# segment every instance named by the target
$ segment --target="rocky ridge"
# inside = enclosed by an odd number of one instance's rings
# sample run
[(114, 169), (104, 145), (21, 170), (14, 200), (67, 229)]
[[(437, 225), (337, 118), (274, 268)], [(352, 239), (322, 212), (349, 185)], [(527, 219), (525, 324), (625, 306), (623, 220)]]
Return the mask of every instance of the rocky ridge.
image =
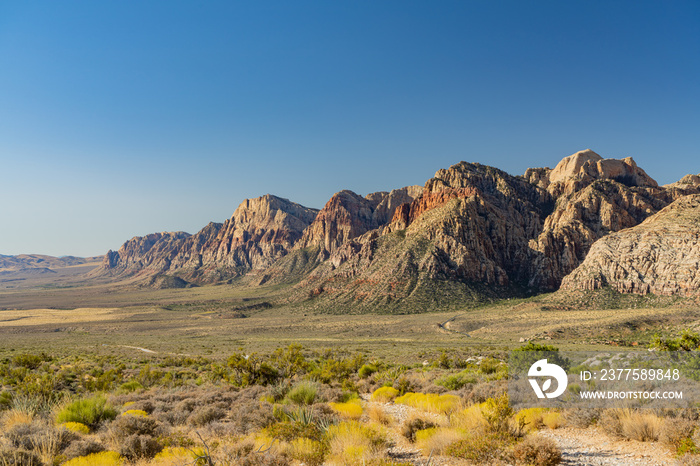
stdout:
[(183, 233), (160, 233), (130, 239), (116, 252), (108, 251), (102, 268), (95, 273), (117, 276), (141, 275), (147, 277), (158, 274), (176, 274), (183, 279), (198, 282), (211, 282), (238, 276), (250, 270), (264, 269), (289, 251), (315, 217), (318, 211), (272, 195), (267, 195), (243, 201), (230, 218), (223, 223), (211, 223), (194, 235)]
[(151, 277), (166, 274), (195, 283), (217, 282), (244, 275), (253, 276), (256, 283), (276, 282), (297, 283), (290, 299), (362, 307), (383, 306), (397, 310), (410, 301), (423, 310), (430, 306), (444, 306), (446, 301), (475, 300), (559, 289), (562, 281), (588, 258), (590, 249), (604, 239), (636, 227), (675, 201), (700, 193), (700, 176), (689, 175), (673, 185), (660, 186), (630, 158), (605, 159), (589, 149), (564, 158), (555, 168), (528, 169), (523, 176), (512, 176), (496, 168), (463, 162), (439, 171), (422, 187), (414, 186), (362, 196), (347, 190), (334, 194), (320, 212), (271, 195), (244, 201), (224, 224), (212, 223), (196, 234), (162, 233), (133, 239), (107, 255), (99, 274)]
[(622, 293), (629, 293), (695, 297), (700, 296), (700, 195), (689, 195), (679, 199), (638, 225), (606, 236), (595, 243), (583, 263), (562, 281), (562, 289), (595, 290), (607, 285)]

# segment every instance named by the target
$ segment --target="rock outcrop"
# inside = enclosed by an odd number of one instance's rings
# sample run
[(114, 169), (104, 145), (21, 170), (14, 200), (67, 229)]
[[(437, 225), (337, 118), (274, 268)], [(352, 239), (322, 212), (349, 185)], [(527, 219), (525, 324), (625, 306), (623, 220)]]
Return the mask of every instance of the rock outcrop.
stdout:
[(252, 270), (264, 269), (289, 251), (301, 237), (303, 231), (314, 219), (318, 211), (272, 195), (266, 195), (259, 198), (246, 200), (238, 206), (232, 217), (223, 223), (211, 223), (194, 235), (181, 232), (175, 233), (160, 233), (134, 238), (128, 241), (116, 252), (109, 251), (99, 273), (122, 276), (135, 274), (149, 277), (156, 274), (175, 274), (184, 279), (196, 282), (211, 282), (240, 275)]
[(631, 157), (623, 159), (604, 159), (592, 150), (583, 150), (561, 160), (553, 170), (543, 169), (529, 169), (524, 176), (528, 181), (547, 190), (556, 202), (554, 210), (547, 218), (540, 234), (530, 244), (532, 256), (529, 286), (536, 289), (555, 290), (560, 286), (561, 280), (582, 262), (595, 241), (610, 233), (634, 226), (667, 205), (671, 200), (652, 178), (638, 166)]
[(637, 226), (608, 235), (596, 242), (581, 265), (562, 281), (562, 290), (594, 290), (607, 285), (622, 293), (631, 293), (699, 297), (700, 293), (700, 195), (688, 195), (677, 200)]
[(386, 224), (392, 219), (395, 210), (403, 204), (411, 202), (422, 192), (422, 188), (415, 186), (410, 186), (388, 192), (382, 192), (372, 193), (364, 197), (348, 190), (341, 191), (332, 196), (303, 235), (298, 245), (299, 248), (305, 248), (319, 246), (324, 254), (332, 253), (340, 246), (350, 240)]
[(301, 282), (300, 288), (323, 302), (330, 300), (340, 306), (377, 307), (409, 313), (412, 306), (432, 302), (440, 306), (451, 305), (488, 294), (495, 296), (498, 290), (514, 290), (527, 280), (529, 254), (528, 241), (538, 234), (551, 203), (549, 193), (521, 179), (491, 167), (463, 162), (439, 172), (426, 184), (420, 197), (396, 209), (391, 223), (383, 228), (375, 229), (337, 246), (327, 261), (321, 264)]

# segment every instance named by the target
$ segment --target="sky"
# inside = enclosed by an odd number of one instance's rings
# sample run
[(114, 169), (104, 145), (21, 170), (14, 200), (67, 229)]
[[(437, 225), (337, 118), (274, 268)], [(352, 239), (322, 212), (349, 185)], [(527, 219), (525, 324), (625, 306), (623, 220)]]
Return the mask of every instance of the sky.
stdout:
[(425, 183), (436, 171), (464, 160), (495, 166), (517, 176), (530, 167), (555, 166), (561, 158), (588, 147), (606, 158), (631, 157), (661, 184), (673, 182), (688, 173), (700, 173), (700, 1), (477, 1), (345, 0), (329, 1), (41, 1), (0, 1), (0, 254), (101, 255), (132, 237), (160, 231), (197, 231), (211, 221), (224, 222), (244, 199), (270, 193), (319, 209), (336, 192), (346, 188), (362, 194)]

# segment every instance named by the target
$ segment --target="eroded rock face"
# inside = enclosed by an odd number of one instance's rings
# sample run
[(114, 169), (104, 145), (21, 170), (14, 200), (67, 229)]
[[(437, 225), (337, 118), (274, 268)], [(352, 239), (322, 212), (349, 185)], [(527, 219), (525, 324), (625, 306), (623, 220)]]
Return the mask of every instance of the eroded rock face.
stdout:
[(556, 201), (554, 211), (547, 217), (542, 230), (536, 240), (531, 241), (532, 259), (529, 286), (544, 290), (555, 290), (560, 286), (561, 280), (583, 261), (593, 243), (607, 234), (634, 226), (667, 205), (673, 199), (629, 157), (624, 159), (604, 159), (592, 150), (584, 150), (562, 159), (553, 170), (541, 169), (529, 169), (524, 176), (530, 182), (546, 189)]
[[(301, 288), (314, 290), (314, 297), (337, 299), (345, 302), (380, 303), (387, 306), (408, 298), (414, 300), (449, 299), (444, 293), (453, 291), (458, 294), (466, 292), (465, 284), (470, 283), (480, 286), (505, 287), (515, 286), (526, 281), (528, 270), (528, 241), (538, 234), (550, 203), (550, 196), (546, 191), (492, 167), (463, 162), (445, 170), (440, 170), (426, 184), (420, 197), (396, 209), (392, 223), (382, 228), (369, 231), (337, 247), (330, 257), (301, 283)], [(444, 295), (429, 297), (432, 293)]]
[(333, 253), (340, 246), (348, 241), (385, 224), (392, 218), (396, 209), (406, 203), (411, 202), (422, 192), (422, 188), (414, 185), (389, 192), (383, 192), (371, 193), (365, 198), (347, 189), (335, 194), (318, 214), (312, 224), (306, 230), (297, 247), (302, 248), (320, 246), (325, 253)]
[[(177, 252), (184, 240), (192, 235), (184, 232), (163, 232), (150, 234), (142, 237), (135, 237), (125, 242), (118, 251), (110, 251), (105, 255), (102, 266), (102, 271), (107, 271), (111, 274), (133, 274), (147, 269), (156, 272), (169, 269), (171, 259)], [(100, 269), (94, 272), (99, 273)]]
[(211, 223), (194, 235), (183, 233), (162, 233), (134, 238), (126, 243), (116, 253), (108, 252), (103, 265), (103, 271), (112, 275), (129, 275), (133, 274), (148, 275), (170, 273), (198, 282), (214, 281), (244, 273), (250, 270), (263, 269), (288, 252), (301, 237), (303, 231), (314, 219), (318, 211), (271, 195), (266, 195), (259, 198), (246, 200), (238, 207), (231, 218), (222, 224)]
[(558, 288), (563, 278), (577, 267), (585, 258), (594, 242), (610, 233), (634, 226), (668, 204), (658, 188), (638, 187), (630, 187), (611, 180), (596, 180), (587, 186), (568, 195), (563, 194), (557, 199), (554, 211), (546, 218), (541, 233), (530, 244), (532, 256), (529, 286), (537, 289), (554, 290)]
[(561, 289), (593, 290), (608, 285), (620, 292), (625, 293), (689, 296), (700, 297), (700, 195), (695, 194), (680, 198), (637, 226), (610, 234), (596, 242), (581, 265), (563, 280)]

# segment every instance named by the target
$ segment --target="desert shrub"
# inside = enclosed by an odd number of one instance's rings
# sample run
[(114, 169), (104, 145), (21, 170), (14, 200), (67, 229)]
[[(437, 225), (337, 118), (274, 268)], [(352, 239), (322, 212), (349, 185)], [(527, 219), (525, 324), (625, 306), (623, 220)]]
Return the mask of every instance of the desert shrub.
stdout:
[(560, 412), (556, 411), (552, 411), (544, 408), (529, 408), (519, 411), (515, 416), (516, 422), (522, 423), (527, 431), (531, 431), (539, 429), (545, 426), (551, 429), (555, 429), (563, 425), (564, 421)]
[(128, 416), (148, 417), (148, 413), (142, 410), (135, 409), (131, 409), (126, 411), (121, 415)]
[(399, 390), (392, 387), (381, 387), (374, 391), (371, 397), (373, 401), (385, 402), (389, 402), (396, 398), (399, 394)]
[(489, 357), (482, 359), (479, 365), (479, 371), (484, 374), (492, 374), (496, 372), (501, 365), (501, 362), (493, 358)]
[(30, 450), (40, 454), (41, 457), (50, 457), (57, 454), (62, 449), (66, 447), (70, 442), (76, 438), (72, 432), (61, 428), (57, 429), (52, 426), (37, 424), (19, 424), (5, 432), (5, 438), (16, 448)]
[(279, 372), (271, 364), (255, 353), (249, 355), (245, 355), (241, 353), (236, 353), (229, 357), (227, 364), (233, 373), (230, 381), (235, 385), (241, 387), (246, 387), (252, 385), (267, 385), (272, 384), (280, 378)]
[(136, 380), (131, 380), (120, 385), (118, 391), (124, 393), (130, 393), (144, 388), (143, 385)]
[(315, 423), (305, 423), (293, 421), (283, 421), (272, 425), (263, 430), (263, 433), (272, 438), (279, 439), (285, 441), (291, 441), (298, 438), (309, 438), (315, 440), (320, 440), (322, 436), (322, 431)]
[(559, 464), (562, 458), (562, 453), (556, 444), (552, 439), (544, 438), (537, 436), (528, 436), (521, 442), (515, 445), (513, 451), (513, 455), (519, 463), (530, 466), (553, 466)]
[(467, 437), (451, 444), (443, 451), (446, 455), (468, 460), (478, 464), (485, 464), (497, 461), (502, 461), (507, 456), (507, 450), (513, 443), (512, 437), (496, 432), (474, 432)]
[(49, 359), (46, 355), (40, 356), (25, 353), (14, 356), (11, 361), (13, 365), (31, 370), (37, 369), (44, 361)]
[(250, 409), (246, 409), (247, 403), (244, 403), (239, 406), (231, 414), (232, 423), (240, 434), (245, 434), (262, 429), (272, 424), (275, 420), (272, 411), (272, 406), (268, 403), (258, 403), (250, 405)]
[(579, 428), (586, 428), (597, 422), (601, 414), (601, 410), (597, 409), (593, 409), (573, 408), (574, 409), (569, 409), (563, 412), (563, 418), (568, 425)]
[(522, 423), (528, 431), (538, 430), (544, 425), (543, 418), (545, 412), (545, 408), (535, 407), (531, 408), (527, 408), (520, 411), (515, 415), (516, 420)]
[(544, 413), (542, 417), (542, 421), (544, 425), (551, 429), (556, 429), (564, 425), (565, 421), (564, 417), (562, 416), (561, 412), (557, 411), (549, 411)]
[(415, 445), (427, 456), (431, 454), (441, 455), (445, 453), (447, 447), (465, 438), (465, 434), (460, 430), (444, 427), (434, 427), (415, 432)]
[(162, 428), (158, 422), (154, 419), (149, 417), (133, 416), (121, 416), (109, 425), (109, 435), (114, 439), (116, 443), (120, 443), (124, 439), (130, 436), (137, 435), (156, 436), (162, 432)]
[(327, 430), (327, 436), (329, 440), (330, 457), (331, 463), (339, 463), (345, 465), (360, 465), (365, 464), (369, 461), (376, 458), (380, 455), (380, 450), (386, 443), (386, 433), (369, 425), (363, 425), (356, 421), (346, 421), (336, 425), (329, 426)]
[(305, 405), (309, 405), (313, 404), (317, 397), (318, 393), (318, 384), (311, 382), (305, 381), (294, 386), (287, 394), (285, 398), (287, 401), (296, 404)]
[(450, 418), (450, 423), (451, 427), (458, 428), (466, 431), (475, 430), (486, 430), (486, 421), (482, 412), (485, 406), (485, 402), (478, 404), (474, 404), (460, 411), (453, 414)]
[(203, 406), (194, 410), (188, 418), (188, 422), (193, 425), (200, 427), (205, 426), (226, 416), (226, 411), (220, 408), (213, 406)]
[(91, 440), (79, 440), (73, 442), (64, 450), (62, 454), (69, 460), (75, 458), (102, 452), (106, 449), (101, 444)]
[(679, 418), (665, 418), (660, 431), (660, 440), (670, 445), (677, 450), (685, 443), (687, 449), (688, 440), (692, 441), (692, 437), (695, 430), (695, 422), (687, 419)]
[(435, 427), (435, 424), (432, 422), (423, 418), (418, 417), (414, 417), (406, 420), (403, 424), (401, 428), (401, 434), (406, 438), (412, 443), (416, 441), (416, 432), (418, 431), (427, 429)]
[(126, 458), (132, 460), (142, 458), (152, 458), (164, 448), (154, 438), (148, 435), (144, 435), (134, 434), (122, 440), (121, 444), (119, 446), (119, 453)]
[(600, 424), (605, 432), (613, 436), (641, 441), (658, 440), (660, 433), (663, 419), (650, 412), (645, 412), (633, 411), (629, 409), (608, 409), (603, 412), (600, 420)]
[(395, 403), (408, 405), (425, 411), (444, 414), (448, 414), (453, 412), (458, 409), (461, 403), (461, 399), (455, 395), (445, 394), (440, 395), (434, 394), (413, 393), (409, 392), (402, 396), (395, 399)]
[(90, 428), (84, 424), (76, 422), (67, 422), (60, 425), (66, 429), (75, 433), (82, 434), (90, 434)]
[(63, 466), (94, 466), (98, 465), (103, 466), (122, 466), (123, 462), (119, 454), (112, 451), (103, 451), (105, 452), (94, 453), (84, 456), (72, 459), (63, 464)]
[(12, 392), (8, 391), (4, 391), (0, 392), (0, 410), (4, 410), (10, 408), (12, 404)]
[(487, 430), (490, 432), (499, 433), (506, 433), (511, 432), (511, 419), (514, 413), (512, 408), (509, 403), (509, 399), (507, 394), (504, 394), (499, 397), (488, 399), (484, 404), (482, 410), (482, 414), (486, 423)]
[(478, 379), (476, 375), (470, 371), (466, 370), (456, 374), (451, 374), (447, 375), (440, 379), (435, 383), (446, 388), (450, 390), (454, 391), (462, 389), (465, 385), (478, 383)]
[(684, 456), (688, 454), (692, 454), (696, 455), (700, 453), (700, 451), (693, 440), (690, 438), (686, 438), (681, 440), (676, 450), (677, 456)]
[(306, 438), (298, 438), (290, 443), (289, 450), (289, 454), (292, 458), (301, 462), (309, 466), (320, 466), (323, 464), (327, 449), (322, 442)]
[(143, 411), (148, 414), (152, 414), (155, 410), (155, 406), (153, 402), (148, 399), (140, 400), (132, 402), (127, 406), (125, 403), (124, 407), (128, 407), (130, 411), (131, 410), (136, 410)]
[(26, 423), (19, 423), (8, 429), (5, 433), (5, 437), (13, 447), (29, 450), (33, 449), (33, 444), (32, 440), (35, 435), (39, 435), (43, 428), (43, 427), (36, 424)]
[(369, 419), (380, 424), (389, 425), (393, 422), (393, 418), (389, 415), (379, 406), (370, 406), (367, 412)]
[(117, 412), (112, 406), (108, 404), (105, 397), (101, 395), (94, 396), (74, 401), (63, 408), (58, 414), (56, 420), (58, 423), (71, 422), (79, 422), (93, 428), (97, 427), (102, 421), (116, 418)]
[(9, 449), (0, 449), (0, 466), (43, 466), (43, 464), (39, 457), (33, 453), (23, 450), (19, 450), (15, 448)]
[(465, 386), (465, 390), (468, 390), (465, 394), (464, 397), (466, 401), (474, 403), (481, 403), (490, 398), (495, 398), (502, 395), (503, 393), (507, 392), (507, 382), (504, 380), (494, 380), (496, 381), (483, 382), (475, 384), (469, 391)]
[(27, 424), (31, 424), (34, 418), (32, 414), (24, 411), (13, 408), (6, 412), (0, 419), (5, 430), (11, 429), (17, 425)]
[(363, 413), (363, 409), (360, 400), (351, 400), (347, 402), (335, 403), (332, 402), (328, 405), (341, 416), (345, 418), (352, 419), (359, 419)]
[(369, 377), (378, 371), (378, 369), (376, 365), (372, 364), (364, 364), (358, 371), (358, 373), (359, 377), (364, 379)]

